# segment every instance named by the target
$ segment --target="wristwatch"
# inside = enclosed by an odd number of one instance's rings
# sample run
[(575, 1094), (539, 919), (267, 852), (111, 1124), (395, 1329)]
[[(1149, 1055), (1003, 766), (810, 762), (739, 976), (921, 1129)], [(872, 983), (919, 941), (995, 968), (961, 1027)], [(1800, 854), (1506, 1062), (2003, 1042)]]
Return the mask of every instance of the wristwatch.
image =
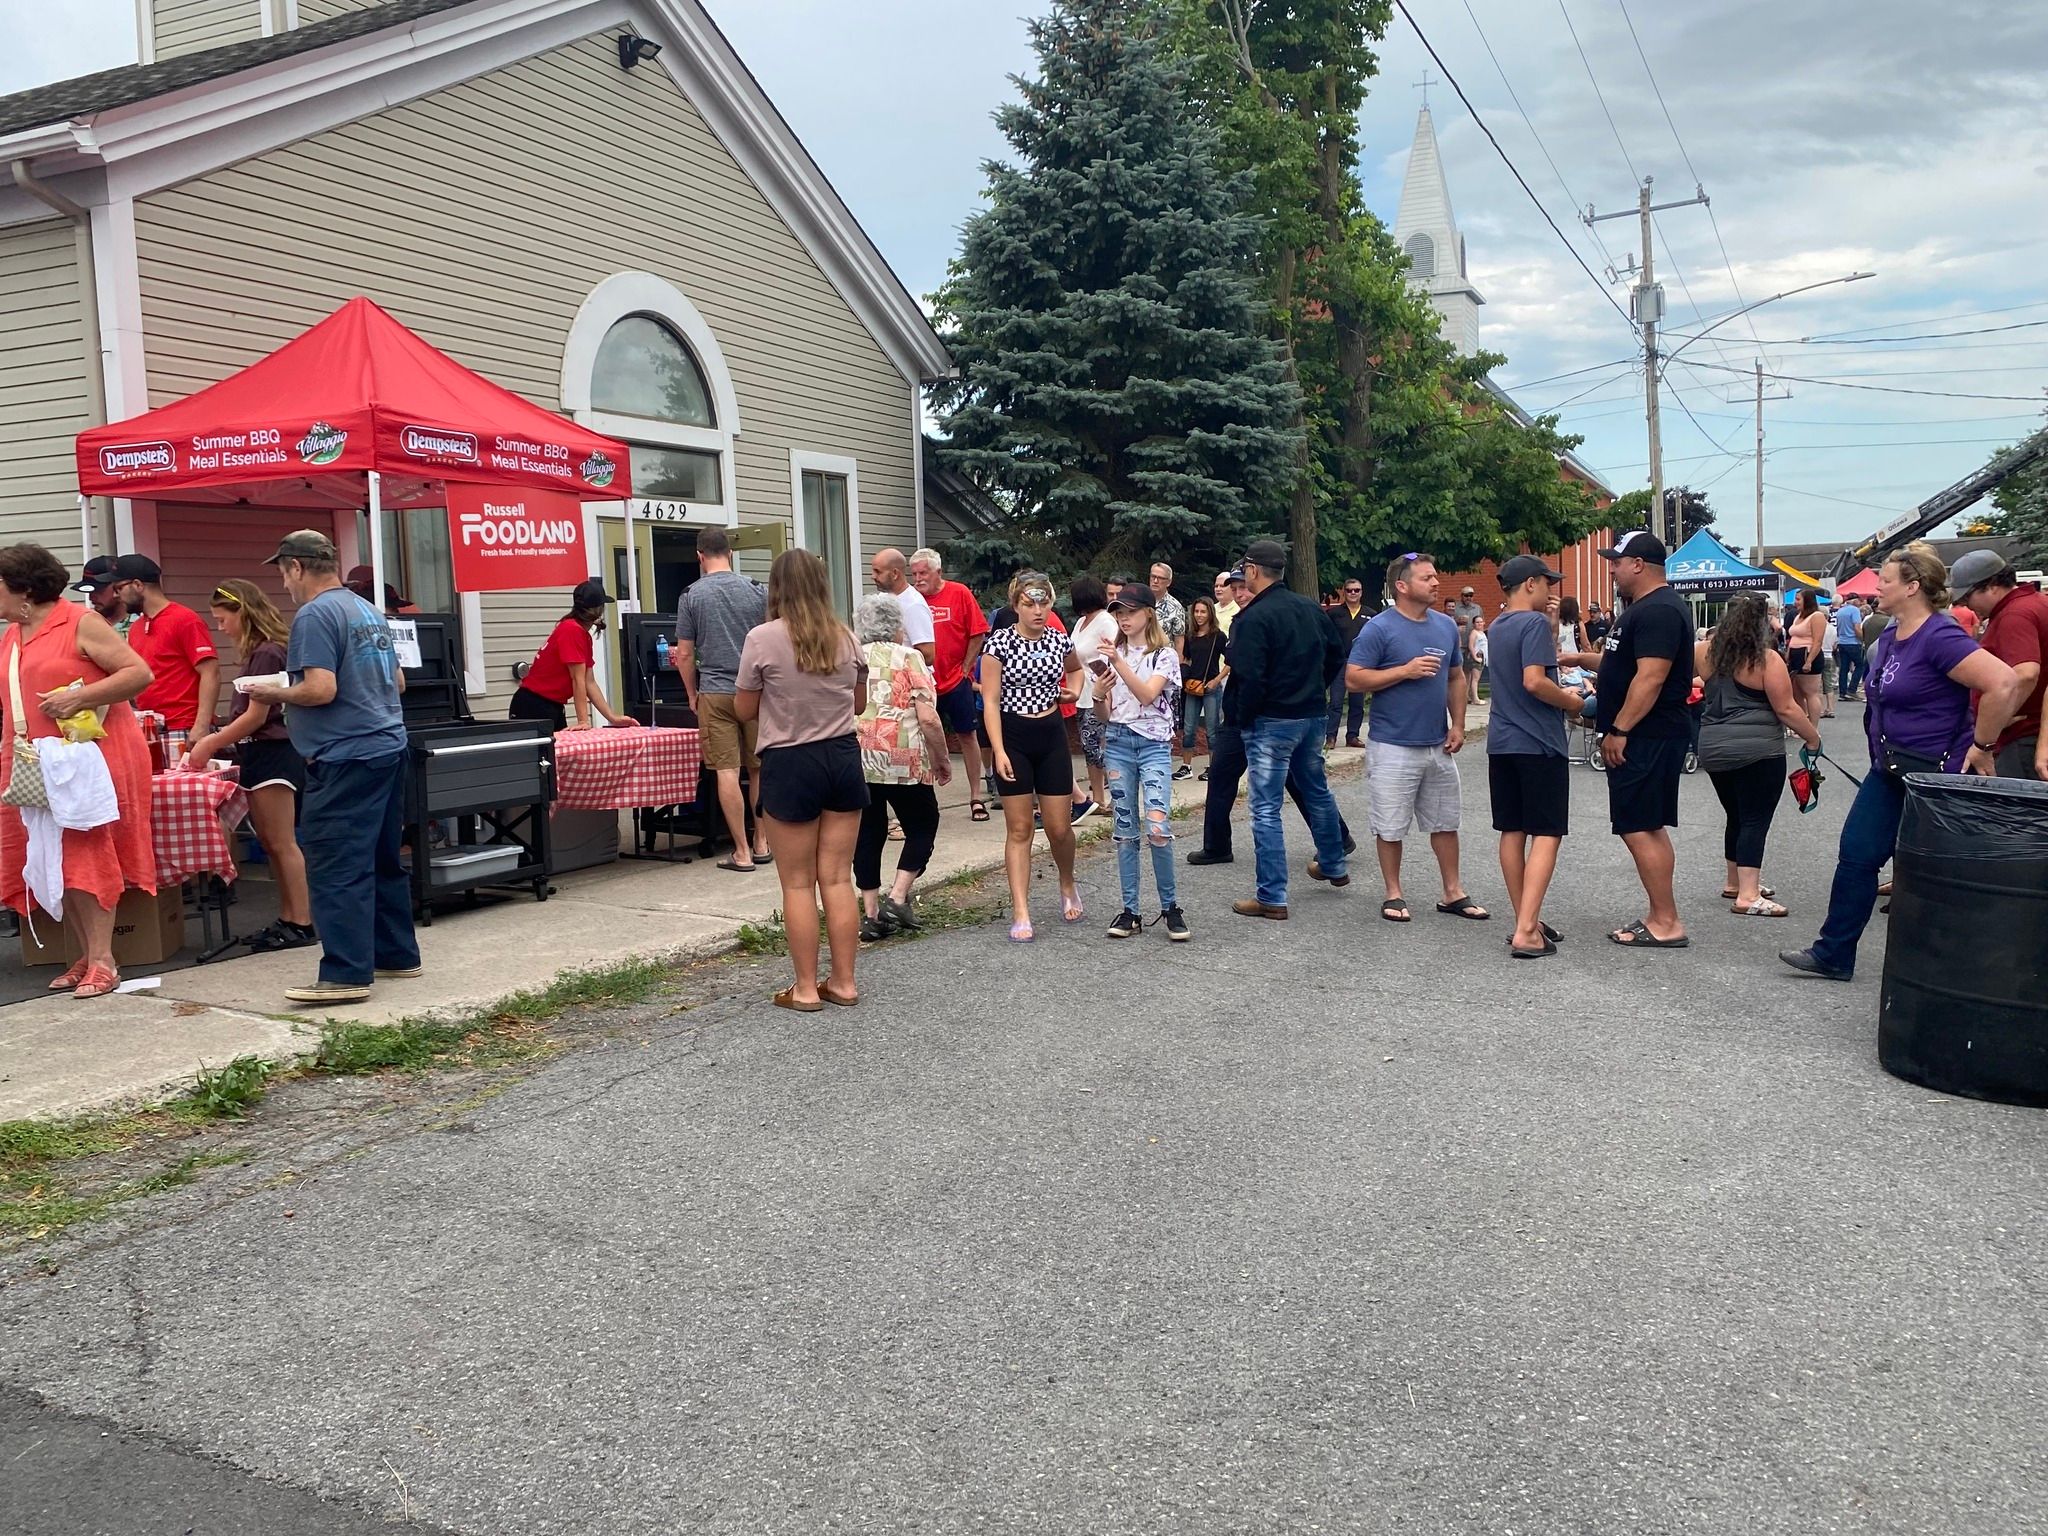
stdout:
[(1617, 726), (1611, 726), (1603, 733), (1608, 736), (1627, 738), (1629, 732)]

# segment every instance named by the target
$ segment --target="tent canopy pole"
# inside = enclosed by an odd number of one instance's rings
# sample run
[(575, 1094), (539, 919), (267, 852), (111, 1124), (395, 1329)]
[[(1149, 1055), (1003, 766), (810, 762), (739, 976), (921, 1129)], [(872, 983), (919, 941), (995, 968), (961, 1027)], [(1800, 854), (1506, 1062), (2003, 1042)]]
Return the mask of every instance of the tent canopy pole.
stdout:
[(377, 470), (366, 471), (368, 518), (373, 590), (369, 600), (381, 613), (384, 608), (384, 594), (387, 582), (385, 553), (382, 529), (381, 475)]

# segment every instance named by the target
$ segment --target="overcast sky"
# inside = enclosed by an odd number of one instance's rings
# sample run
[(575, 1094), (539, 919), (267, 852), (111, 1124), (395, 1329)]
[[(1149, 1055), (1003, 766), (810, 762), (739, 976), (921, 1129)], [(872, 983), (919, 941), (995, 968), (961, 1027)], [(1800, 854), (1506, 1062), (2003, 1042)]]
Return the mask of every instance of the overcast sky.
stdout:
[[(1468, 0), (1409, 0), (1439, 55), (1567, 239), (1596, 273), (1639, 250), (1633, 219), (1585, 230), (1573, 207), (1631, 208), (1638, 175), (1654, 175), (1658, 199), (1690, 197), (1697, 175), (1714, 203), (1660, 214), (1656, 262), (1678, 340), (1748, 300), (1863, 269), (1875, 279), (1785, 300), (1721, 327), (1671, 366), (1664, 412), (1666, 481), (1706, 487), (1730, 542), (1748, 544), (1754, 521), (1753, 361), (1760, 351), (1791, 397), (1766, 405), (1766, 536), (1771, 543), (1854, 538), (1963, 475), (2040, 421), (2048, 358), (2048, 6), (1999, 0), (1948, 0), (1936, 10), (1905, 0), (1694, 0), (1685, 6), (1616, 0)], [(710, 0), (717, 20), (914, 293), (936, 286), (983, 185), (980, 162), (1005, 150), (988, 117), (1030, 58), (1021, 18), (1036, 0)], [(1581, 453), (1618, 491), (1648, 483), (1640, 372), (1621, 366), (1637, 343), (1603, 293), (1626, 295), (1580, 270), (1447, 83), (1428, 91), (1473, 280), (1484, 296), (1482, 344), (1510, 358), (1497, 376), (1531, 410), (1564, 406), (1565, 426), (1586, 436)], [(131, 0), (0, 1), (0, 92), (132, 59)], [(1361, 160), (1369, 203), (1392, 222), (1428, 58), (1398, 14), (1383, 49), (1383, 75), (1363, 114)], [(1945, 340), (1843, 345), (1845, 341), (1985, 327), (2020, 327)], [(1668, 124), (1627, 24), (1631, 17), (1677, 133)]]

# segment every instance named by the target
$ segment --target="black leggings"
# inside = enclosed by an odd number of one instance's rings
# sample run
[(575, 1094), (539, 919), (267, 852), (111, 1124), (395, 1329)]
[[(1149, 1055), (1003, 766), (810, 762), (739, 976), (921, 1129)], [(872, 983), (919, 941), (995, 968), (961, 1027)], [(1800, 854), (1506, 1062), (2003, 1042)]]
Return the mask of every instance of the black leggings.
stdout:
[(1709, 775), (1728, 819), (1724, 836), (1724, 857), (1742, 868), (1762, 868), (1768, 831), (1787, 782), (1786, 760), (1781, 754), (1733, 769), (1713, 771)]
[(893, 807), (906, 835), (896, 869), (921, 876), (929, 864), (941, 818), (935, 788), (927, 785), (870, 783), (868, 807), (863, 814), (853, 860), (856, 885), (860, 891), (876, 891), (882, 887), (881, 858), (887, 838), (888, 812)]

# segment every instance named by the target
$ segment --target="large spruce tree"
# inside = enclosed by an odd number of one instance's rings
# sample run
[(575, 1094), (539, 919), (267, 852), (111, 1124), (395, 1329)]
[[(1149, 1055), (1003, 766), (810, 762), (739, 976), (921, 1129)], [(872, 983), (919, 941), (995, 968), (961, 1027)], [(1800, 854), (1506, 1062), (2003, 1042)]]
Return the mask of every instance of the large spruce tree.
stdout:
[(1217, 136), (1191, 109), (1183, 76), (1162, 55), (1156, 35), (1158, 7), (1140, 0), (1060, 0), (1030, 28), (1040, 70), (996, 116), (1016, 161), (988, 165), (987, 207), (970, 220), (936, 309), (961, 375), (933, 392), (944, 422), (940, 461), (970, 477), (1007, 510), (1005, 525), (966, 542), (969, 569), (1031, 561), (1059, 573), (1141, 568), (1154, 559), (1212, 563), (1280, 524), (1301, 457), (1298, 398), (1270, 330), (1255, 268), (1265, 232), (1245, 206), (1251, 178), (1219, 169)]

